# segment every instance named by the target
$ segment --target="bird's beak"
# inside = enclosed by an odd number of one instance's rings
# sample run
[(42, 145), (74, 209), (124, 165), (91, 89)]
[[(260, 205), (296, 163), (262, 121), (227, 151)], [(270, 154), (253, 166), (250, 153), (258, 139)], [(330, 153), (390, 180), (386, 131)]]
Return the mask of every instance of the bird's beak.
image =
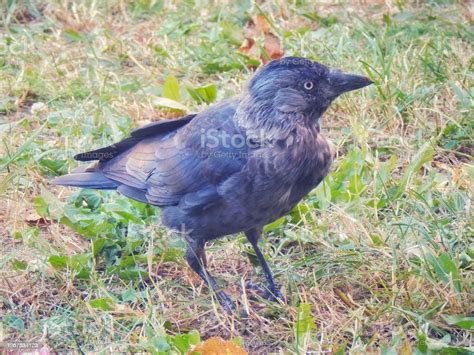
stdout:
[(369, 85), (373, 83), (373, 81), (363, 76), (353, 74), (349, 74), (333, 69), (329, 71), (328, 78), (329, 86), (332, 92), (337, 96), (343, 93), (354, 90), (362, 88)]

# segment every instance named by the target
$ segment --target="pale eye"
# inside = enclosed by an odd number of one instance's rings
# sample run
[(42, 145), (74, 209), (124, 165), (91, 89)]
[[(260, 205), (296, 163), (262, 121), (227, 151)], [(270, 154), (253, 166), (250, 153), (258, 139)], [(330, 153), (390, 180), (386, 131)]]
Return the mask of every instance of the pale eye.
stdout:
[(308, 91), (313, 89), (314, 85), (315, 84), (311, 81), (305, 81), (303, 85), (305, 90), (309, 90)]

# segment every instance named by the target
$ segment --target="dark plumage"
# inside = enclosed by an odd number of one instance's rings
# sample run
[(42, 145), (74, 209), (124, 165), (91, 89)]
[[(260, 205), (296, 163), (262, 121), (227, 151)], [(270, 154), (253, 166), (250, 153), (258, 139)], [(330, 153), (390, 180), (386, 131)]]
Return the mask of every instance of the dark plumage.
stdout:
[(108, 147), (77, 155), (74, 159), (82, 161), (99, 160), (93, 166), (77, 169), (70, 174), (54, 179), (54, 184), (99, 189), (115, 189), (130, 198), (161, 207), (163, 223), (170, 228), (186, 232), (187, 245), (186, 258), (190, 266), (214, 289), (221, 304), (228, 310), (236, 308), (229, 297), (218, 289), (214, 280), (205, 269), (204, 242), (226, 235), (243, 231), (255, 250), (268, 282), (268, 296), (282, 298), (279, 288), (274, 281), (257, 243), (263, 226), (286, 214), (327, 175), (332, 159), (328, 144), (320, 132), (320, 118), (333, 100), (342, 93), (369, 85), (372, 81), (362, 76), (345, 74), (304, 58), (288, 57), (267, 64), (256, 73), (240, 96), (220, 102), (195, 115), (189, 115), (177, 120), (156, 122), (133, 131), (129, 138)]

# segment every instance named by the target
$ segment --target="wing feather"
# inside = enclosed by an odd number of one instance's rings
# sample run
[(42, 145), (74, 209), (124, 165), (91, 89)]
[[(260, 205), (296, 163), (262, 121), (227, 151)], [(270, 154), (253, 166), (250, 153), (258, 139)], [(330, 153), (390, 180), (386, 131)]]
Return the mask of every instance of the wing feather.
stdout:
[[(246, 147), (234, 148), (219, 146), (211, 148), (201, 144), (201, 135), (204, 129), (224, 127), (227, 134), (237, 129), (233, 124), (232, 118), (235, 112), (237, 100), (224, 102), (214, 106), (192, 118), (183, 117), (187, 124), (171, 133), (164, 135), (162, 131), (163, 125), (154, 125), (142, 128), (131, 133), (133, 138), (142, 138), (138, 142), (128, 149), (110, 160), (102, 163), (101, 169), (106, 177), (122, 184), (121, 190), (125, 195), (145, 198), (149, 203), (160, 206), (178, 205), (185, 211), (195, 211), (213, 207), (221, 197), (215, 185), (228, 178), (241, 169), (245, 162), (246, 158), (224, 158), (215, 153), (224, 152), (242, 153), (246, 151)], [(148, 135), (146, 130), (155, 130), (156, 135)]]

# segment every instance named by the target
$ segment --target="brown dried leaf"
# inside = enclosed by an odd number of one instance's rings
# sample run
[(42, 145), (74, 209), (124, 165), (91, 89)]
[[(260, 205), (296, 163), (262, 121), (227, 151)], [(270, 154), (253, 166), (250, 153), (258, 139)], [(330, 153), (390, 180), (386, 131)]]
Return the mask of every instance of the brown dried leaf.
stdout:
[(259, 51), (257, 46), (256, 45), (256, 41), (252, 38), (245, 38), (244, 41), (238, 51), (254, 59), (258, 59), (259, 55)]
[[(266, 33), (265, 36), (264, 48), (269, 57), (273, 60), (283, 57), (283, 51), (281, 47), (279, 39), (275, 35), (271, 33)], [(262, 60), (265, 64), (266, 62), (263, 57)]]
[[(271, 32), (271, 27), (264, 15), (256, 15), (253, 19), (249, 20), (246, 26), (247, 31), (245, 39), (238, 51), (253, 59), (258, 59), (264, 64), (272, 60), (281, 58), (284, 55), (279, 38)], [(255, 39), (263, 37), (263, 51), (259, 48)]]
[(249, 355), (244, 349), (230, 341), (226, 341), (219, 337), (211, 337), (205, 341), (195, 346), (192, 350), (188, 352), (188, 355), (193, 355), (199, 353), (202, 355)]
[(72, 12), (67, 9), (59, 9), (53, 12), (53, 14), (59, 22), (61, 22), (64, 28), (70, 28), (76, 30), (74, 31), (89, 33), (97, 24), (91, 19), (81, 19), (75, 16)]
[(37, 227), (49, 225), (53, 222), (50, 220), (40, 216), (36, 211), (32, 210), (26, 212), (23, 219), (28, 225), (37, 226), (39, 226)]
[(255, 17), (254, 22), (256, 29), (260, 32), (265, 34), (270, 33), (270, 29), (271, 27), (265, 16), (264, 16), (260, 14)]

